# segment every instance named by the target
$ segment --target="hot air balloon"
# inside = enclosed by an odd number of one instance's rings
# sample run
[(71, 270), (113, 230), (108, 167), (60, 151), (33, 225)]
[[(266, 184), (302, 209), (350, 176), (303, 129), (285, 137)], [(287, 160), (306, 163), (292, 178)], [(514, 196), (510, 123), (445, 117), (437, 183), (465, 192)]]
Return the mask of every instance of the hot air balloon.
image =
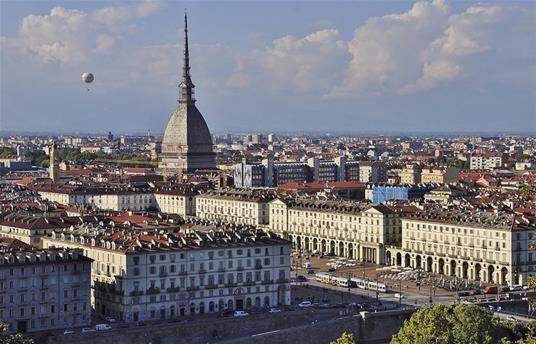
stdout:
[(94, 75), (91, 73), (83, 73), (82, 76), (82, 80), (84, 83), (88, 83), (88, 84), (93, 82), (94, 80)]

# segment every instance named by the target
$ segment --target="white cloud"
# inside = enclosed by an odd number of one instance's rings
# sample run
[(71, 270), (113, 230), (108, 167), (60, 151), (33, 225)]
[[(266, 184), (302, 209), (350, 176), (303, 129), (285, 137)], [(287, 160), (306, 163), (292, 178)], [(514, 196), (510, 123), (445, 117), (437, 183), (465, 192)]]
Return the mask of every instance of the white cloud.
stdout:
[(92, 53), (105, 53), (110, 51), (117, 40), (121, 38), (121, 32), (132, 31), (132, 25), (129, 21), (153, 14), (160, 9), (160, 3), (155, 1), (145, 1), (135, 5), (103, 8), (88, 12), (60, 7), (52, 8), (48, 15), (30, 15), (23, 18), (17, 35), (13, 37), (2, 37), (3, 47), (16, 48), (25, 56), (29, 56), (43, 63), (60, 63), (65, 64), (86, 61)]
[(329, 90), (335, 82), (340, 80), (343, 65), (347, 59), (347, 51), (346, 44), (339, 38), (339, 31), (326, 29), (311, 34), (302, 38), (296, 38), (288, 35), (273, 42), (273, 46), (269, 47), (262, 53), (261, 64), (268, 72), (277, 86), (286, 90), (293, 89), (298, 92), (325, 91)]

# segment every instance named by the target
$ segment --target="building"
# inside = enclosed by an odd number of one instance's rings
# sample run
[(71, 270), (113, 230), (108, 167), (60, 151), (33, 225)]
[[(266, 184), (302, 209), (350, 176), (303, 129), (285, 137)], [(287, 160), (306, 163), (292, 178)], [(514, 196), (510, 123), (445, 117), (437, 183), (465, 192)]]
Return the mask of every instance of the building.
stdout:
[(287, 199), (275, 199), (270, 204), (270, 228), (282, 237), (291, 241), (296, 249), (345, 257), (380, 264), (385, 261), (385, 245), (394, 245), (401, 242), (402, 238), (400, 221), (403, 213), (414, 209), (382, 205), (370, 205), (362, 203), (343, 201), (331, 201), (289, 198)]
[(228, 223), (259, 226), (268, 224), (270, 216), (269, 211), (269, 203), (277, 196), (275, 192), (271, 190), (245, 189), (220, 189), (222, 190), (210, 191), (195, 197), (196, 215), (199, 219), (203, 219), (223, 222)]
[(216, 169), (216, 163), (211, 134), (207, 125), (202, 115), (195, 105), (196, 100), (194, 96), (194, 85), (191, 79), (190, 73), (188, 39), (187, 18), (185, 14), (184, 42), (184, 59), (182, 80), (179, 86), (180, 91), (177, 109), (172, 114), (165, 130), (161, 146), (161, 150), (159, 168), (164, 174), (181, 174), (184, 172), (191, 172), (201, 169)]
[(400, 183), (403, 184), (411, 185), (420, 184), (421, 182), (421, 169), (416, 165), (408, 165), (404, 169), (403, 168), (399, 174), (400, 178)]
[(171, 214), (177, 214), (183, 217), (191, 216), (195, 216), (196, 209), (195, 202), (195, 197), (199, 193), (191, 188), (161, 188), (154, 191), (154, 198), (160, 212)]
[(422, 211), (411, 214), (402, 219), (402, 245), (398, 247), (390, 247), (387, 251), (387, 262), (393, 265), (408, 266), (450, 276), (490, 283), (509, 284), (526, 284), (528, 277), (536, 273), (536, 258), (529, 249), (529, 245), (533, 238), (536, 220), (527, 217), (504, 211), (494, 212), (460, 206), (451, 206), (433, 205)]
[(400, 186), (390, 185), (375, 184), (369, 185), (365, 193), (365, 198), (376, 204), (385, 203), (385, 202), (395, 200), (404, 201), (421, 199), (436, 186), (432, 185), (404, 185)]
[(270, 307), (290, 304), (290, 243), (269, 232), (254, 228), (242, 227), (234, 229), (190, 223), (178, 231), (127, 231), (110, 228), (81, 228), (53, 233), (51, 237), (43, 240), (46, 247), (74, 247), (83, 249), (86, 255), (95, 259), (92, 270), (93, 303), (97, 315), (110, 316), (126, 322), (159, 319), (170, 319), (193, 314), (214, 313), (226, 310), (242, 310), (257, 307)]
[(378, 183), (387, 181), (387, 170), (385, 164), (381, 162), (376, 162), (362, 161), (359, 165), (359, 181), (363, 183)]
[(69, 249), (54, 249), (40, 250), (32, 248), (14, 248), (0, 251), (0, 318), (8, 327), (8, 333), (29, 333), (39, 331), (60, 329), (87, 326), (91, 325), (90, 282), (91, 266), (92, 260), (84, 256), (81, 251)]
[(56, 144), (57, 143), (53, 142), (50, 148), (50, 153), (49, 160), (50, 158), (49, 169), (49, 178), (55, 183), (59, 181), (59, 170), (56, 159)]
[(460, 170), (458, 168), (449, 166), (450, 167), (446, 167), (440, 166), (442, 167), (431, 167), (423, 168), (421, 175), (421, 182), (425, 184), (430, 184), (432, 183), (441, 184), (456, 183), (459, 179), (459, 174)]
[(363, 200), (365, 197), (365, 192), (366, 186), (361, 183), (353, 181), (343, 181), (339, 182), (326, 182), (322, 183), (316, 182), (302, 183), (304, 184), (294, 183), (289, 183), (278, 186), (278, 190), (289, 192), (301, 195), (311, 195), (315, 194), (325, 196), (332, 195), (342, 199), (353, 200)]
[(502, 160), (502, 153), (497, 153), (489, 152), (489, 153), (477, 155), (472, 155), (470, 158), (470, 170), (492, 170), (497, 168), (501, 168), (503, 163)]

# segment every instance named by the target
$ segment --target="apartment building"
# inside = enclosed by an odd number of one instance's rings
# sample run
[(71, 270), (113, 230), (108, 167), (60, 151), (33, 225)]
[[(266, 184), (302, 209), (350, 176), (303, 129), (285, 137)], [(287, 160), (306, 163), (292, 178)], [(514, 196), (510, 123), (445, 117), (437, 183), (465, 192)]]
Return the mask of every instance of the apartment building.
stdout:
[(232, 229), (222, 226), (208, 226), (190, 223), (177, 231), (119, 231), (112, 228), (78, 228), (74, 230), (56, 232), (43, 241), (46, 247), (74, 247), (83, 249), (86, 255), (95, 260), (92, 266), (93, 304), (97, 314), (112, 317), (129, 322), (151, 319), (170, 319), (192, 314), (212, 313), (227, 310), (239, 310), (290, 304), (290, 242), (278, 237), (273, 233), (250, 227)]
[(363, 183), (372, 183), (387, 182), (387, 169), (385, 164), (381, 162), (377, 162), (361, 161), (359, 167), (359, 181)]
[(303, 250), (346, 257), (381, 264), (385, 261), (385, 246), (400, 243), (402, 238), (401, 229), (401, 215), (409, 211), (414, 211), (413, 207), (409, 207), (378, 205), (369, 205), (364, 203), (341, 201), (331, 201), (288, 198), (290, 199), (275, 199), (270, 204), (270, 228), (284, 238), (292, 241), (295, 248)]
[(441, 184), (453, 183), (459, 181), (459, 174), (460, 170), (458, 168), (449, 166), (450, 167), (446, 167), (440, 166), (442, 167), (427, 167), (422, 169), (421, 176), (421, 183), (428, 184), (432, 183)]
[(490, 152), (485, 154), (472, 155), (470, 158), (470, 170), (491, 170), (497, 168), (502, 168), (502, 153), (497, 153)]
[(400, 171), (399, 175), (400, 177), (400, 183), (409, 185), (420, 184), (421, 182), (421, 170), (418, 166), (414, 165), (408, 165)]
[(122, 187), (97, 187), (54, 183), (52, 184), (44, 184), (32, 186), (31, 189), (39, 193), (41, 197), (50, 201), (71, 205), (91, 206), (97, 209), (102, 209), (118, 211), (123, 211), (127, 210), (134, 211), (141, 211), (153, 209), (157, 209), (158, 205), (155, 200), (155, 196), (150, 189)]
[(402, 246), (387, 248), (387, 264), (420, 268), (428, 271), (473, 280), (503, 284), (525, 284), (528, 277), (536, 273), (536, 257), (529, 249), (529, 245), (533, 238), (536, 223), (535, 219), (505, 211), (486, 211), (463, 206), (453, 206), (431, 205), (423, 211), (411, 214), (402, 219)]
[(45, 236), (56, 229), (67, 228), (73, 225), (80, 224), (82, 220), (78, 217), (56, 217), (34, 216), (27, 215), (20, 213), (12, 213), (5, 216), (0, 219), (0, 237), (17, 239), (27, 244), (37, 247), (41, 247), (41, 237)]
[(228, 223), (243, 224), (258, 226), (268, 224), (270, 216), (268, 209), (269, 207), (269, 202), (273, 200), (277, 195), (274, 191), (263, 189), (220, 189), (195, 196), (196, 216), (201, 219), (214, 220)]
[(192, 189), (178, 188), (161, 188), (154, 191), (155, 201), (160, 212), (171, 214), (176, 214), (184, 217), (189, 216), (195, 216), (196, 209), (195, 202), (195, 196), (199, 194)]
[(20, 248), (0, 251), (0, 318), (8, 327), (8, 333), (29, 333), (39, 331), (60, 329), (72, 327), (88, 326), (91, 322), (90, 283), (91, 264), (92, 260), (86, 257), (79, 250), (65, 249), (54, 249), (40, 250), (32, 248)]

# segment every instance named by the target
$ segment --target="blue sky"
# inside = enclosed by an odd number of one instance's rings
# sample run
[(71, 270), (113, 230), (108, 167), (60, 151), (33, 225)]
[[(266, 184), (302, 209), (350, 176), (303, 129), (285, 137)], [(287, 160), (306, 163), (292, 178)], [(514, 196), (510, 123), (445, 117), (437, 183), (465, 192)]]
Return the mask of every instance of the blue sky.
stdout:
[[(436, 0), (415, 2), (405, 1), (196, 2), (48, 1), (1, 1), (0, 131), (97, 132), (144, 132), (161, 133), (175, 105), (182, 55), (182, 19), (185, 6), (189, 13), (192, 77), (195, 84), (199, 107), (212, 131), (434, 132), (463, 131), (476, 132), (536, 131), (536, 2), (452, 2)], [(88, 92), (79, 79), (85, 71), (93, 72), (96, 79)]]

